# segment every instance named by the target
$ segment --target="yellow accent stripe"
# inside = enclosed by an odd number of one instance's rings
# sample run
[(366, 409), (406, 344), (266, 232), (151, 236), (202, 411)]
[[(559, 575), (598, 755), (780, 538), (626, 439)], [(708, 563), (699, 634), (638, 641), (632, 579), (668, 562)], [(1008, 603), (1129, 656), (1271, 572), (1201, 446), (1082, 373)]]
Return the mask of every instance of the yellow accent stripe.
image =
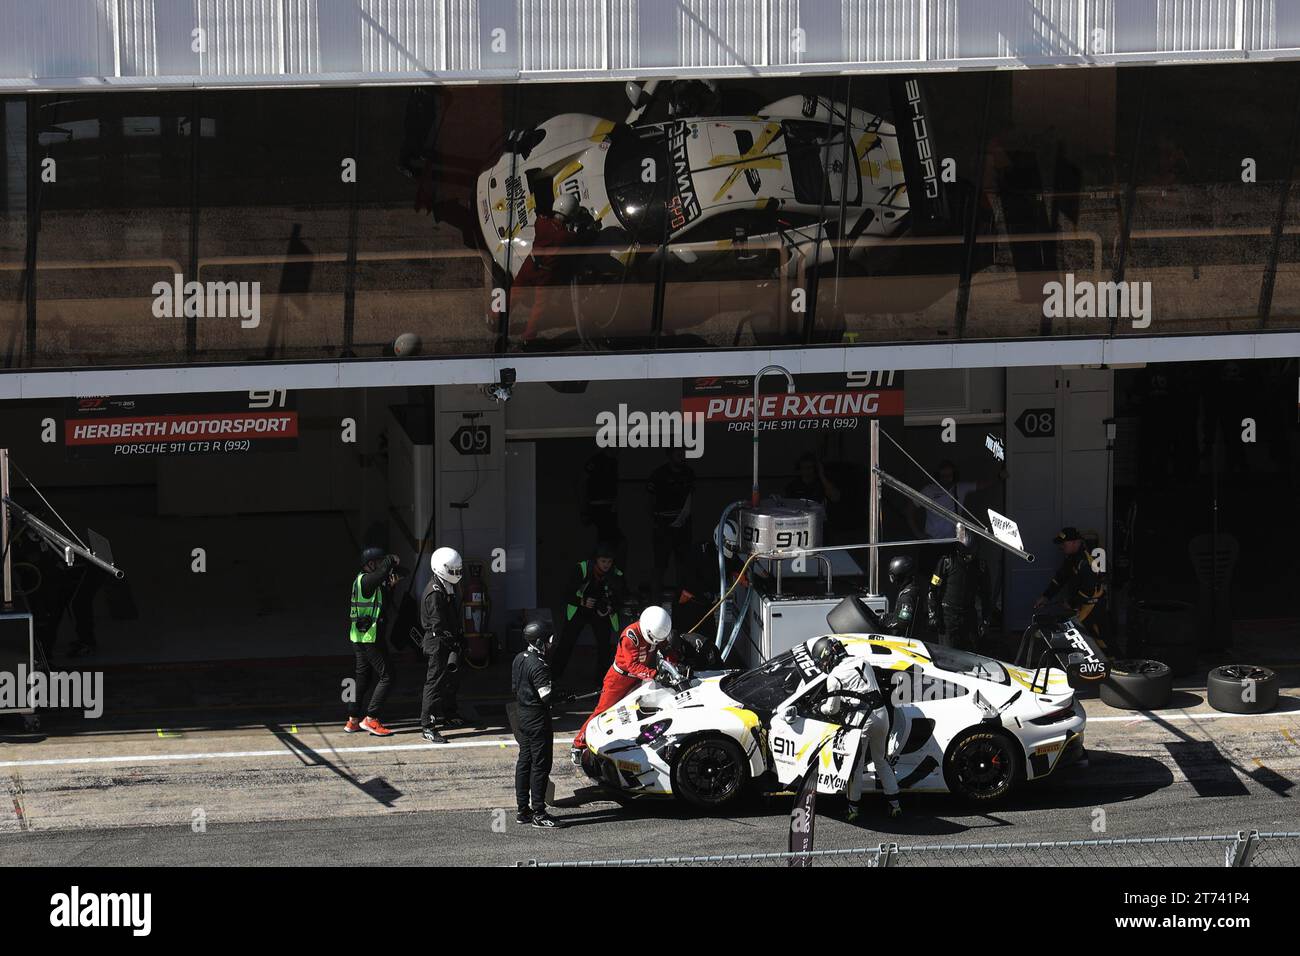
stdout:
[(560, 194), (563, 181), (581, 171), (584, 167), (580, 161), (575, 160), (554, 176), (553, 185), (553, 193), (557, 198)]
[(733, 170), (713, 198), (714, 202), (718, 202), (733, 185), (741, 173), (749, 169), (780, 169), (782, 165), (780, 157), (766, 156), (765, 151), (781, 132), (781, 124), (769, 123), (750, 149), (743, 155), (718, 154), (709, 162), (710, 167), (720, 167), (734, 164)]

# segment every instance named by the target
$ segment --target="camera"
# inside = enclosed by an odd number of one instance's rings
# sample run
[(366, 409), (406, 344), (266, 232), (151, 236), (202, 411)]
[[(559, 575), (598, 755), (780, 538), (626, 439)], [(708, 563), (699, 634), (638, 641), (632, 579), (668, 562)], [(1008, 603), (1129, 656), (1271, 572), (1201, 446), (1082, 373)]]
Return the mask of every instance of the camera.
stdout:
[(495, 401), (503, 403), (510, 400), (516, 380), (516, 370), (512, 368), (501, 368), (499, 382), (485, 386), (485, 392), (487, 396)]

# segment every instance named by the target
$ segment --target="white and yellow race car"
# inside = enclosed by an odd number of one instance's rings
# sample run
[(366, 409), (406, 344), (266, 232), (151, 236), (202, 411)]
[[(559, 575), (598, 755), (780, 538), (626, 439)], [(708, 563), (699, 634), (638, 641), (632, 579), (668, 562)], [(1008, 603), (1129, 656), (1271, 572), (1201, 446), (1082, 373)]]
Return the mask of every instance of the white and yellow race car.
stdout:
[[(818, 792), (842, 793), (858, 747), (866, 745), (861, 731), (829, 721), (820, 707), (827, 697), (826, 678), (808, 654), (815, 637), (749, 671), (700, 675), (678, 691), (649, 681), (589, 723), (581, 764), (587, 775), (619, 798), (673, 795), (701, 807), (722, 807), (752, 787), (772, 792), (795, 788), (816, 760)], [(1022, 781), (1041, 779), (1082, 757), (1086, 717), (1062, 668), (1026, 669), (977, 654), (903, 638), (872, 634), (839, 634), (849, 654), (870, 659), (891, 716), (889, 755), (903, 791), (953, 792), (981, 804), (1003, 798)], [(862, 764), (864, 793), (876, 789), (876, 770), (868, 757)]]
[(792, 271), (801, 263), (830, 261), (834, 248), (851, 249), (871, 238), (895, 234), (908, 218), (909, 204), (896, 130), (879, 116), (818, 96), (791, 96), (769, 104), (753, 116), (681, 117), (653, 123), (617, 122), (586, 114), (563, 112), (528, 130), (512, 131), (499, 158), (477, 178), (478, 225), (497, 268), (517, 276), (532, 251), (537, 217), (549, 213), (556, 197), (570, 193), (590, 218), (597, 241), (617, 263), (626, 263), (638, 249), (666, 244), (670, 255), (687, 264), (720, 252), (756, 258), (762, 249), (786, 250), (786, 267)]

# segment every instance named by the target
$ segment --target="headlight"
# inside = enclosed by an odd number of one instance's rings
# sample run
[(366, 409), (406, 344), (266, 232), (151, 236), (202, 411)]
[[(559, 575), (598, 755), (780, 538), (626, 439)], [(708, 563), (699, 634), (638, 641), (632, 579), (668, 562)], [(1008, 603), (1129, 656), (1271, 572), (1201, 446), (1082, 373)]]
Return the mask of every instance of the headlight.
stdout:
[(653, 722), (643, 728), (637, 737), (637, 742), (644, 745), (649, 744), (659, 739), (668, 729), (673, 724), (670, 718)]

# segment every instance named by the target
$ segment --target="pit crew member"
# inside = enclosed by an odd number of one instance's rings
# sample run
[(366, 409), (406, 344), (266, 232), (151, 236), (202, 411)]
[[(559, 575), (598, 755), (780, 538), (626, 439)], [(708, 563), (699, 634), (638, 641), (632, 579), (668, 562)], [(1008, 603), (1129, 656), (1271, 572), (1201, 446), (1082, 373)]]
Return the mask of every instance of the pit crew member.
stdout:
[(898, 797), (900, 788), (887, 754), (889, 717), (884, 698), (868, 659), (850, 657), (841, 641), (830, 635), (817, 640), (810, 649), (812, 657), (822, 671), (828, 674), (827, 688), (831, 695), (820, 707), (825, 717), (842, 719), (845, 726), (861, 729), (863, 738), (848, 774), (846, 793), (849, 804), (849, 822), (856, 820), (861, 812), (861, 791), (860, 772), (868, 748), (880, 783), (888, 802), (889, 816), (898, 817), (902, 811)]
[(675, 672), (674, 665), (679, 663), (666, 646), (672, 632), (671, 617), (661, 606), (651, 606), (643, 611), (638, 622), (629, 625), (620, 635), (614, 661), (605, 676), (598, 703), (573, 740), (572, 759), (577, 762), (586, 746), (586, 727), (594, 717), (616, 704), (642, 681), (655, 680), (662, 670), (666, 676)]

